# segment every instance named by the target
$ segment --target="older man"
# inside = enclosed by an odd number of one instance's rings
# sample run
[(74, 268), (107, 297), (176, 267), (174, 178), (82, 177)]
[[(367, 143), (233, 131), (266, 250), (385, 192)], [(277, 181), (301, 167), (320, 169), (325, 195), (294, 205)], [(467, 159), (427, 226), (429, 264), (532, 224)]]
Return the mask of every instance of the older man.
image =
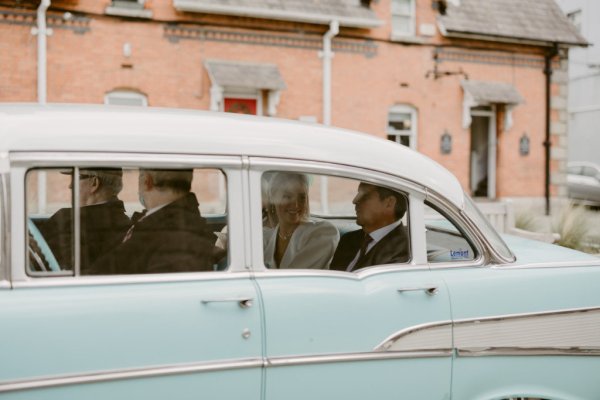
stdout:
[[(122, 188), (122, 170), (114, 168), (88, 168), (80, 169), (79, 180), (80, 232), (80, 260), (81, 272), (85, 273), (93, 262), (120, 243), (130, 224), (130, 220), (125, 213), (124, 204), (117, 197)], [(73, 239), (73, 210), (69, 208), (64, 208), (59, 210), (46, 221), (39, 223), (39, 228), (62, 269), (72, 269), (74, 264)], [(72, 175), (72, 171), (63, 173)], [(72, 189), (72, 181), (68, 188)]]
[(357, 223), (362, 229), (350, 232), (342, 236), (335, 252), (330, 268), (335, 270), (350, 271), (369, 266), (394, 263), (403, 263), (409, 261), (409, 243), (406, 230), (401, 221), (407, 209), (407, 204), (404, 195), (386, 188), (365, 183), (360, 183), (357, 194), (353, 200), (357, 216)]
[(122, 243), (112, 252), (96, 262), (90, 273), (95, 274), (129, 274), (208, 271), (212, 270), (218, 252), (214, 245), (216, 237), (201, 216), (198, 208), (199, 204), (194, 193), (190, 192), (193, 170), (171, 170), (141, 169), (138, 184), (140, 201), (145, 208), (144, 212), (135, 214), (132, 218), (133, 224), (124, 237)]

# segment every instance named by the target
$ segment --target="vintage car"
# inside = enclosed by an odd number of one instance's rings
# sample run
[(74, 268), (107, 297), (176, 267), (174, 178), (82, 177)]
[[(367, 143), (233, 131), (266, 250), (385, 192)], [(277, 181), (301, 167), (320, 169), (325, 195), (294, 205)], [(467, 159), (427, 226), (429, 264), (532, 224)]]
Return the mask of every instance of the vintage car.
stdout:
[(567, 183), (569, 191), (569, 197), (575, 201), (584, 204), (595, 206), (600, 206), (600, 167), (594, 163), (586, 162), (569, 162), (567, 168), (568, 173), (567, 178)]
[[(191, 111), (71, 105), (1, 105), (0, 110), (0, 355), (0, 396), (4, 399), (362, 399), (492, 400), (505, 399), (600, 400), (600, 258), (553, 245), (497, 234), (452, 174), (428, 158), (401, 145), (360, 133), (291, 121)], [(161, 267), (94, 269), (136, 236), (132, 227), (92, 260), (88, 230), (112, 224), (87, 224), (84, 185), (98, 184), (98, 170), (116, 171), (122, 186), (116, 189), (128, 219), (143, 207), (147, 171), (191, 171), (191, 188), (217, 251), (206, 268), (180, 269), (183, 263), (157, 243), (140, 247), (132, 262), (143, 260), (147, 251), (163, 257)], [(366, 226), (366, 221), (355, 221), (360, 184), (384, 189), (406, 202), (406, 212), (396, 216), (396, 227), (403, 227), (405, 256), (401, 261), (335, 268), (331, 260), (339, 237)], [(305, 176), (303, 202), (310, 211), (298, 226), (311, 223), (337, 229), (307, 238), (313, 262), (308, 262), (266, 251), (273, 239), (276, 246), (290, 239), (268, 220), (271, 207), (289, 203), (274, 203), (274, 176)], [(69, 215), (66, 236), (55, 237), (47, 226), (62, 213)], [(282, 227), (300, 211), (287, 207), (277, 216)], [(164, 242), (177, 245), (172, 235), (165, 233)]]

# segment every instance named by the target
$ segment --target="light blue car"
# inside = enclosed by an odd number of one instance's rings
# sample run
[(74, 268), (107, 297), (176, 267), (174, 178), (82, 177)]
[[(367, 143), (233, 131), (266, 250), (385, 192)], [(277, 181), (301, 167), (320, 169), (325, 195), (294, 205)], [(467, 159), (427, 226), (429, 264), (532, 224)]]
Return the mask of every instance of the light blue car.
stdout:
[(188, 111), (70, 106), (2, 105), (0, 109), (0, 393), (1, 399), (239, 399), (252, 400), (357, 399), (494, 400), (505, 399), (600, 400), (600, 259), (553, 245), (497, 234), (451, 173), (431, 160), (403, 146), (358, 133), (291, 121)]

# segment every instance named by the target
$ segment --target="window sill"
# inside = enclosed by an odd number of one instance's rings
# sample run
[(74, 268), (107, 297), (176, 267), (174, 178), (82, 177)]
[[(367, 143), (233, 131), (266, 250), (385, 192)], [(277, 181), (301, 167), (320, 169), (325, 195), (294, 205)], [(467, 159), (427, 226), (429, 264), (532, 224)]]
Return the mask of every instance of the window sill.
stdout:
[(390, 38), (392, 42), (406, 43), (413, 44), (427, 44), (431, 42), (431, 39), (417, 36), (404, 35), (392, 34)]
[(147, 9), (139, 8), (141, 9), (134, 8), (130, 8), (115, 6), (108, 6), (105, 10), (105, 14), (117, 16), (138, 18), (151, 19), (153, 15), (152, 11)]

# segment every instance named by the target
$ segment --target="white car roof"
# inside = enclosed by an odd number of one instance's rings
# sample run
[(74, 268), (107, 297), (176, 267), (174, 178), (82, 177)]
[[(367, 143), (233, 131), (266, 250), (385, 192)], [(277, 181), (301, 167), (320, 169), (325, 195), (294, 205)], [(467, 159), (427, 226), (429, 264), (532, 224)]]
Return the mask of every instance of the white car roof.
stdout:
[(462, 209), (464, 201), (464, 193), (456, 177), (440, 165), (427, 157), (408, 148), (371, 135), (315, 124), (272, 118), (189, 110), (105, 106), (97, 105), (41, 105), (6, 104), (0, 106), (0, 152), (25, 151), (87, 151), (110, 152), (148, 152), (152, 153), (240, 155), (322, 161), (372, 169), (402, 177), (419, 183), (437, 192)]

